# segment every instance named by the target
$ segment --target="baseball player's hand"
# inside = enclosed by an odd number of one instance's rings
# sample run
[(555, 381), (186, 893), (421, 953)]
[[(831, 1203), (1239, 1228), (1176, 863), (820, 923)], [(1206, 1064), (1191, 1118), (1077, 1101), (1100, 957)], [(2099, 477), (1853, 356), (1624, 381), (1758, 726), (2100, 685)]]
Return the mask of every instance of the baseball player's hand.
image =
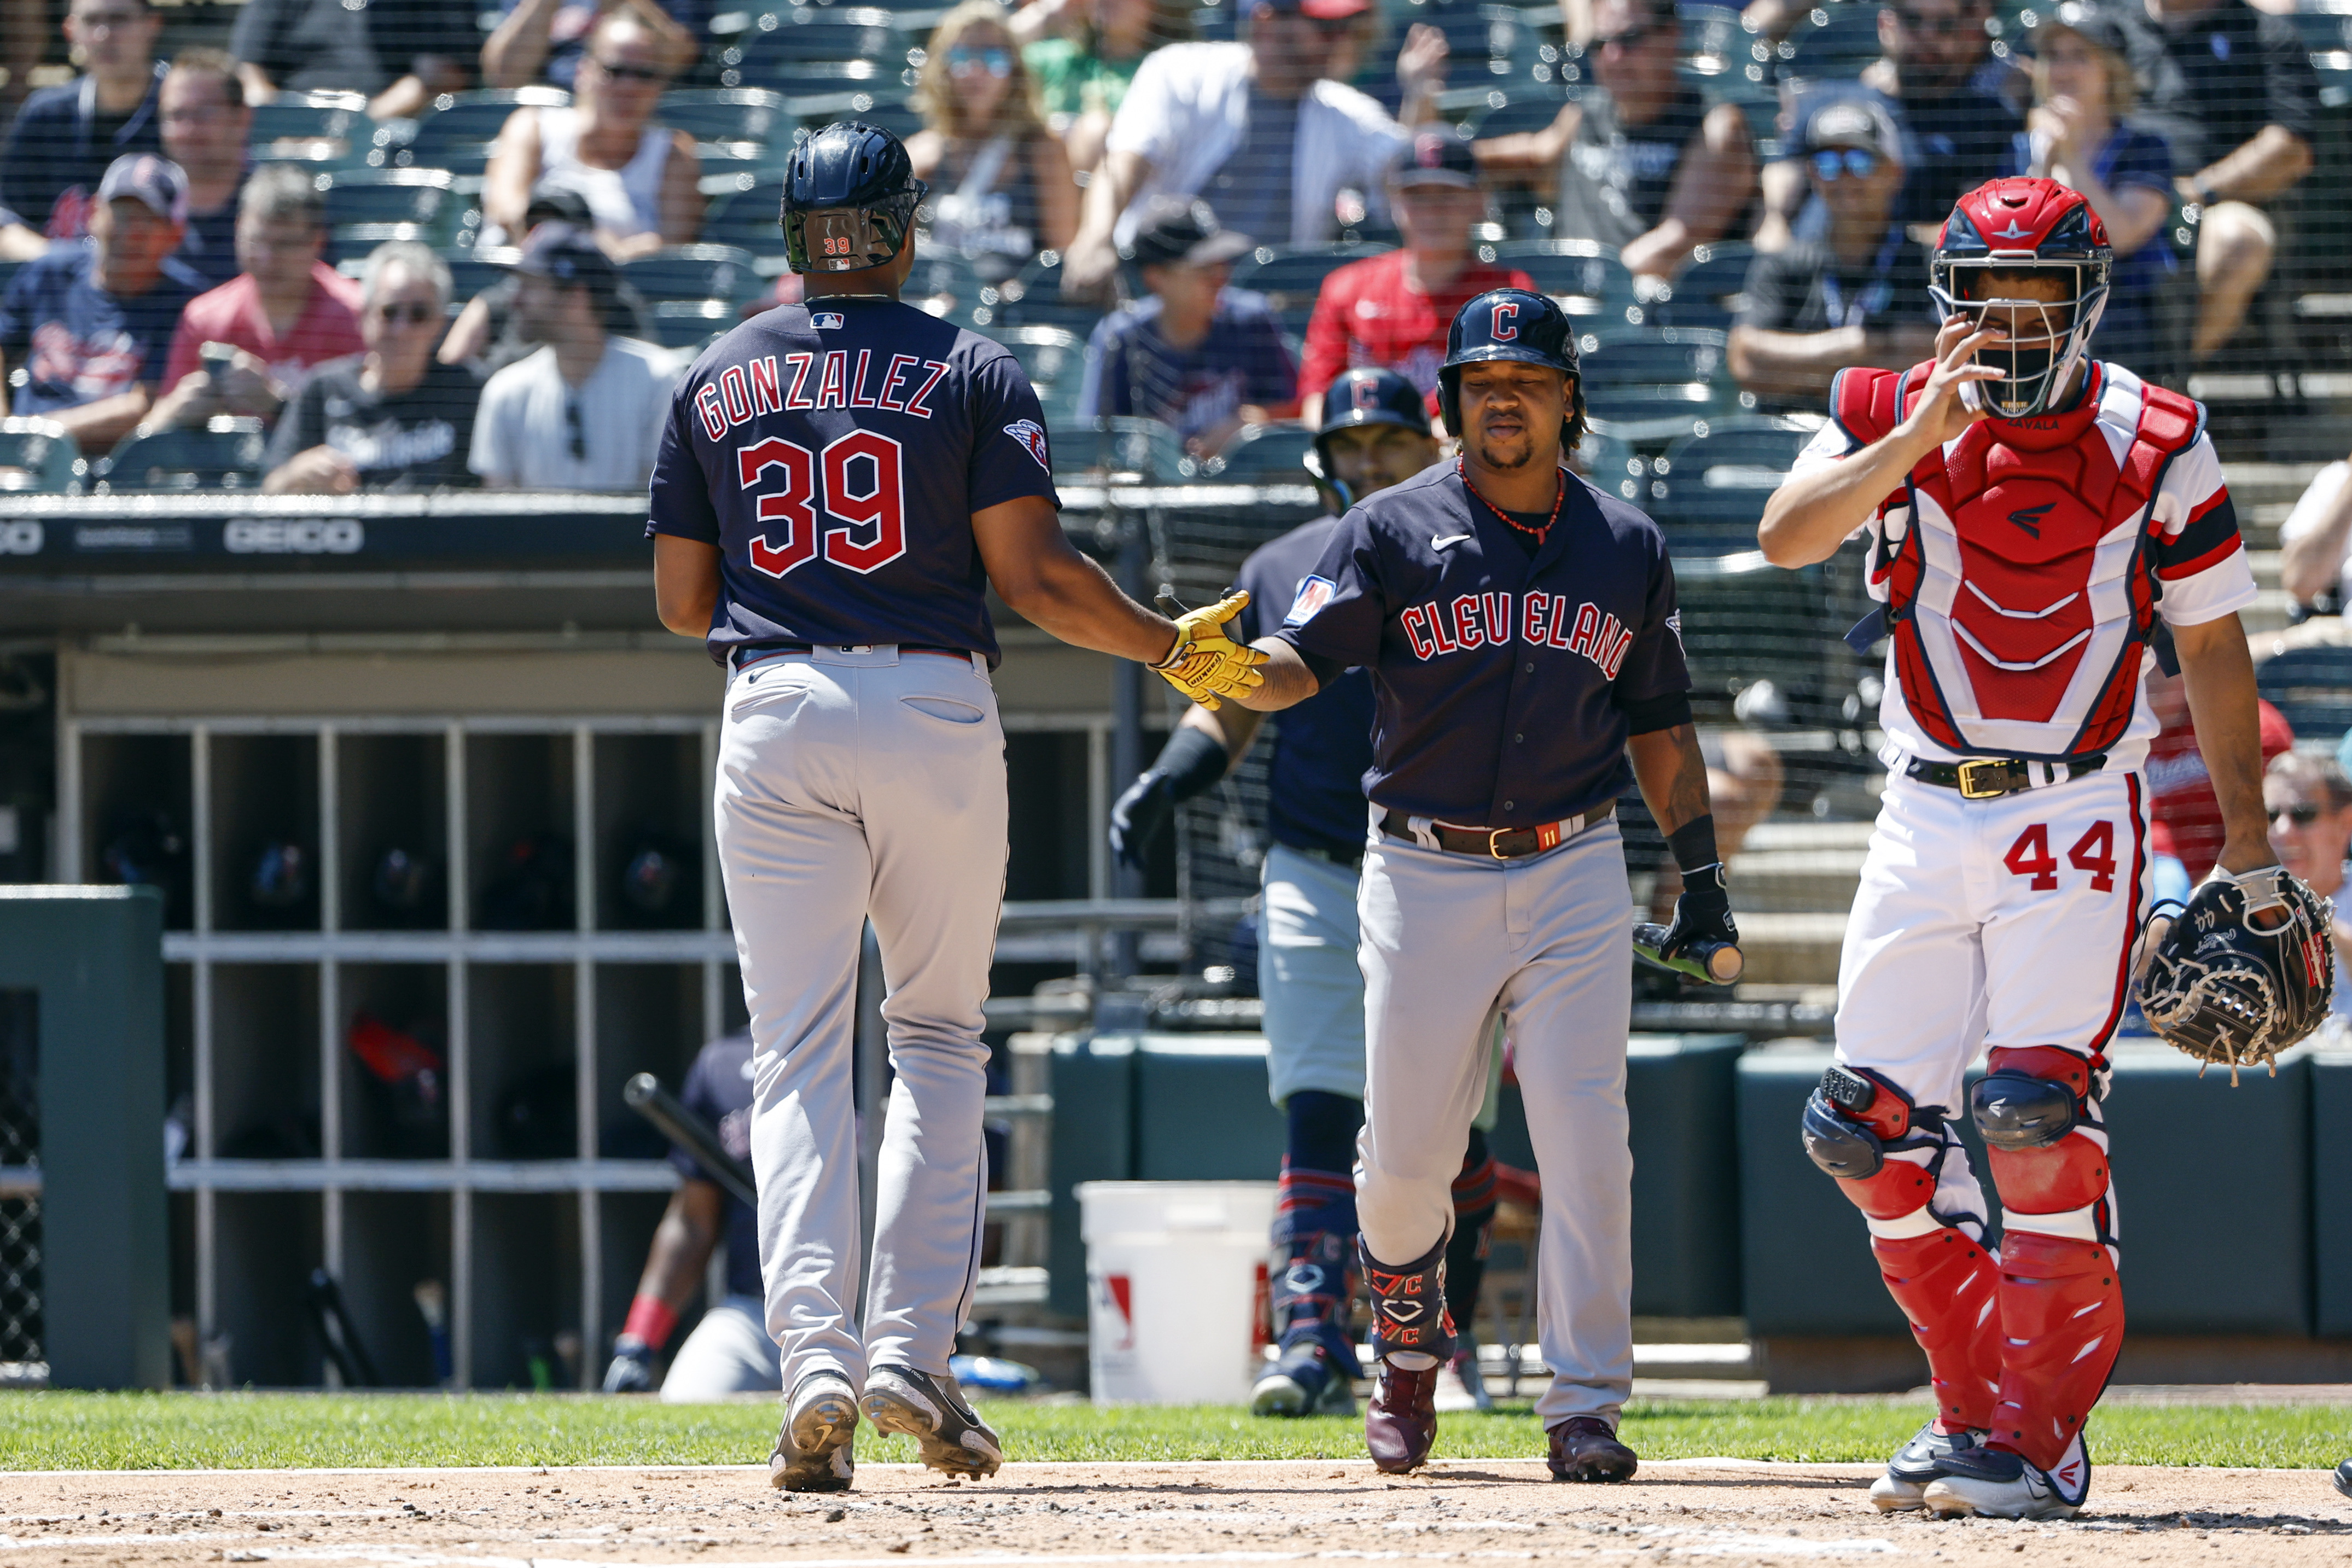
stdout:
[(1266, 662), (1266, 654), (1231, 640), (1223, 628), (1250, 601), (1246, 591), (1237, 591), (1215, 605), (1186, 613), (1176, 620), (1176, 638), (1167, 656), (1151, 667), (1181, 693), (1213, 711), (1221, 706), (1221, 697), (1243, 697), (1256, 688), (1264, 678), (1258, 667)]
[(1903, 423), (1930, 445), (1938, 446), (1961, 435), (1973, 423), (1989, 416), (1989, 408), (1970, 407), (1961, 392), (1971, 382), (1999, 380), (2003, 372), (1995, 367), (1975, 363), (1973, 358), (1979, 349), (2003, 341), (2008, 334), (1998, 324), (1979, 328), (1967, 314), (1957, 312), (1938, 329), (1935, 343), (1936, 369), (1930, 375), (1913, 411)]
[(1139, 871), (1143, 869), (1147, 853), (1174, 815), (1175, 802), (1171, 782), (1167, 774), (1155, 767), (1139, 775), (1115, 802), (1109, 815), (1108, 841), (1117, 862)]
[(1661, 958), (1683, 957), (1696, 946), (1716, 944), (1738, 945), (1738, 933), (1729, 909), (1724, 867), (1718, 863), (1685, 873), (1685, 888), (1676, 901), (1673, 921), (1658, 948)]
[(645, 1393), (653, 1391), (652, 1367), (653, 1352), (634, 1336), (625, 1334), (615, 1340), (614, 1357), (604, 1378), (603, 1391), (608, 1394)]

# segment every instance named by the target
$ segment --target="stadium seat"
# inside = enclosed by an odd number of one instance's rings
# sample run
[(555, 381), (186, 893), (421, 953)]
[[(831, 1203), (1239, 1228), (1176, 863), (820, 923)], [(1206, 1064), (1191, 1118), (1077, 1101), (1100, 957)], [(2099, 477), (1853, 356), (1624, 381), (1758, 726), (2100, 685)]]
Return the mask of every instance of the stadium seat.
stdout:
[(1675, 439), (1654, 465), (1645, 497), (1634, 497), (1664, 529), (1675, 552), (1752, 549), (1766, 498), (1783, 482), (1793, 461), (1815, 433), (1814, 423), (1796, 420), (1751, 416), (1711, 421), (1706, 432)]
[(79, 489), (88, 466), (81, 457), (75, 439), (61, 424), (47, 419), (10, 417), (0, 420), (0, 490), (62, 493)]
[(182, 428), (128, 437), (100, 463), (98, 478), (104, 486), (116, 490), (158, 490), (236, 489), (257, 487), (262, 476), (267, 430), (259, 419), (217, 416), (204, 428)]
[(782, 174), (739, 172), (718, 183), (721, 188), (709, 193), (709, 204), (699, 234), (703, 245), (733, 246), (774, 262), (760, 269), (771, 275), (781, 269), (784, 246), (779, 217), (782, 189)]
[(667, 247), (622, 263), (618, 271), (647, 301), (710, 300), (746, 301), (761, 292), (761, 281), (755, 268), (755, 256), (744, 249), (713, 243)]
[(1386, 253), (1388, 246), (1341, 246), (1286, 249), (1260, 247), (1254, 256), (1242, 258), (1234, 266), (1231, 286), (1264, 294), (1285, 327), (1292, 332), (1304, 334), (1324, 279), (1332, 272), (1349, 262)]
[(659, 122), (689, 133), (699, 143), (752, 142), (763, 145), (790, 142), (794, 125), (785, 99), (777, 93), (757, 88), (675, 89), (664, 94), (656, 116)]
[[(441, 256), (451, 271), (453, 308), (459, 308), (480, 292), (504, 280), (521, 254), (518, 247), (495, 247), (487, 249), (445, 250)], [(362, 273), (363, 257), (345, 262), (345, 267), (353, 277)]]
[(2326, 739), (2352, 730), (2352, 646), (2313, 646), (2287, 649), (2258, 663), (2255, 667), (2259, 695), (2275, 706), (2299, 736)]
[(1669, 291), (1650, 300), (1644, 308), (1647, 323), (1661, 327), (1715, 329), (1727, 331), (1734, 319), (1754, 255), (1752, 245), (1729, 241), (1698, 247), (1691, 263), (1674, 279)]
[(1173, 428), (1149, 418), (1111, 417), (1050, 426), (1049, 444), (1055, 477), (1076, 482), (1108, 482), (1117, 484), (1174, 484), (1194, 477), (1199, 465), (1186, 454)]
[(1304, 459), (1314, 444), (1314, 434), (1297, 424), (1248, 426), (1215, 457), (1202, 465), (1200, 477), (1205, 481), (1256, 485), (1312, 483), (1312, 477), (1304, 466)]
[(740, 320), (740, 307), (730, 300), (715, 299), (656, 300), (651, 308), (656, 338), (662, 347), (674, 350), (700, 346), (729, 330)]
[(1635, 456), (1631, 446), (1622, 439), (1589, 427), (1574, 456), (1574, 466), (1601, 489), (1638, 504), (1648, 470), (1647, 462)]
[(462, 174), (481, 174), (497, 137), (515, 110), (521, 107), (563, 107), (572, 101), (569, 92), (546, 85), (510, 89), (488, 89), (441, 95), (418, 120), (406, 146), (394, 150), (387, 162), (395, 167), (446, 170)]
[(722, 86), (769, 89), (792, 98), (854, 92), (871, 94), (877, 100), (902, 100), (911, 88), (911, 69), (883, 59), (856, 58), (845, 59), (812, 58), (779, 45), (761, 48), (751, 46), (740, 66), (721, 70)]
[(361, 259), (376, 246), (394, 239), (413, 239), (438, 249), (450, 245), (463, 204), (452, 199), (455, 178), (447, 170), (418, 167), (345, 169), (320, 172), (314, 178), (325, 199), (326, 217), (331, 235), (327, 258), (332, 263)]
[(1640, 320), (1625, 312), (1638, 309), (1632, 274), (1612, 250), (1587, 239), (1547, 239), (1507, 242), (1495, 248), (1495, 265), (1526, 272), (1539, 290), (1558, 299), (1571, 317), (1596, 330)]
[(256, 161), (340, 162), (362, 158), (373, 141), (375, 126), (366, 116), (366, 99), (356, 92), (283, 92), (268, 103), (253, 106), (247, 144)]
[(1086, 364), (1084, 340), (1066, 330), (1051, 326), (998, 327), (984, 329), (1014, 356), (1037, 393), (1050, 429), (1075, 422), (1085, 375)]
[(1803, 15), (1780, 47), (1782, 77), (1810, 81), (1841, 81), (1853, 79), (1883, 54), (1878, 39), (1878, 8), (1850, 2), (1823, 5)]
[(1063, 299), (1059, 290), (1061, 256), (1055, 251), (1041, 252), (999, 289), (998, 319), (1005, 326), (1053, 326), (1067, 329), (1084, 340), (1106, 313), (1097, 304)]
[(1584, 335), (1580, 340), (1584, 394), (1591, 417), (1620, 437), (1635, 443), (1688, 433), (1694, 422), (1724, 413), (1738, 406), (1724, 367), (1725, 334), (1717, 329), (1671, 329)]

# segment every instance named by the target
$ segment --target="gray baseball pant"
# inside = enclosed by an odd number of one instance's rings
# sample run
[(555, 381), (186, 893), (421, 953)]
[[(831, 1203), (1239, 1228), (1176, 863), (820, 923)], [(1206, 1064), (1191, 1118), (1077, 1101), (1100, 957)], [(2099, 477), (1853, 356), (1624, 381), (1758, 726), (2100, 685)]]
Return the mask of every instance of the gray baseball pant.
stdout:
[[(879, 646), (768, 657), (730, 675), (715, 780), (717, 838), (755, 1047), (751, 1151), (758, 1183), (758, 1224), (768, 1331), (780, 1345), (784, 1389), (825, 1368), (862, 1388), (869, 1365), (896, 1364), (943, 1375), (976, 1281), (987, 1176), (982, 1120), (988, 1052), (980, 1040), (1007, 860), (1007, 793), (1002, 726), (984, 664)], [(853, 1316), (860, 1220), (853, 1063), (856, 966), (866, 919), (877, 933), (887, 993), (883, 1009), (894, 1075), (879, 1155), (874, 1250), (862, 1335)]]
[(1615, 1422), (1632, 1384), (1630, 1155), (1624, 1088), (1631, 999), (1631, 908), (1621, 837), (1614, 821), (1588, 829), (1543, 856), (1503, 862), (1431, 849), (1376, 832), (1363, 866), (1360, 895), (1360, 959), (1366, 981), (1368, 1093), (1356, 1175), (1360, 1233), (1374, 1260), (1396, 1265), (1426, 1256), (1448, 1232), (1465, 1137), (1486, 1093), (1496, 1011), (1505, 1018), (1544, 1193), (1537, 1289), (1539, 1348), (1554, 1379), (1536, 1407), (1546, 1427), (1581, 1415)]

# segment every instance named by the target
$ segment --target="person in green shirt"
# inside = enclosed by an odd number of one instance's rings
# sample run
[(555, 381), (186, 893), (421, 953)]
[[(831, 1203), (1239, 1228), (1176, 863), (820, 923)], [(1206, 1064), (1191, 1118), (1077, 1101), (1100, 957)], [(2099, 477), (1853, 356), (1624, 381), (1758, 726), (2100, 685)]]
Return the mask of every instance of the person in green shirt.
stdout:
[(1193, 6), (1185, 0), (1035, 0), (1014, 15), (1011, 28), (1023, 47), (1024, 63), (1037, 87), (1048, 124), (1063, 137), (1073, 170), (1091, 171), (1099, 162), (1109, 123), (1144, 57), (1162, 45), (1193, 37)]

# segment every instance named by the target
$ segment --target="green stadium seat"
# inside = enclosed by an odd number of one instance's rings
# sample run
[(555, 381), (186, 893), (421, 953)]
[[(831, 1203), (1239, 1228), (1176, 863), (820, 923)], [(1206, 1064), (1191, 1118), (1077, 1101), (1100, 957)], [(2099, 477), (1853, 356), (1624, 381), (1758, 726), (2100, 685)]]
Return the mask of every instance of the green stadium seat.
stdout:
[(362, 159), (374, 141), (376, 126), (366, 115), (366, 99), (359, 94), (344, 92), (283, 92), (268, 103), (253, 106), (247, 145), (257, 162), (291, 161), (337, 163)]
[(1339, 245), (1293, 249), (1261, 246), (1252, 256), (1244, 257), (1234, 265), (1231, 286), (1264, 294), (1286, 329), (1304, 334), (1324, 279), (1339, 267), (1353, 261), (1387, 253), (1389, 246)]
[(203, 428), (182, 428), (128, 437), (100, 463), (98, 477), (102, 487), (113, 490), (169, 491), (257, 488), (262, 476), (267, 438), (264, 423), (259, 419), (217, 416)]
[(1745, 550), (1756, 549), (1756, 529), (1767, 499), (1784, 479), (1797, 455), (1812, 437), (1816, 426), (1798, 420), (1748, 416), (1710, 422), (1706, 431), (1675, 439), (1654, 465), (1643, 496), (1636, 499), (1665, 530), (1670, 548), (1678, 554), (1701, 550)]
[(761, 280), (755, 267), (755, 256), (748, 250), (715, 243), (667, 247), (620, 264), (619, 274), (649, 301), (692, 300), (748, 300), (761, 292)]
[(1131, 417), (1108, 417), (1049, 426), (1049, 446), (1056, 479), (1171, 486), (1195, 476), (1199, 465), (1186, 454), (1175, 430), (1155, 420)]
[(1507, 242), (1495, 247), (1495, 265), (1526, 272), (1538, 289), (1559, 300), (1564, 309), (1580, 324), (1596, 330), (1640, 322), (1639, 308), (1631, 272), (1613, 251), (1594, 242), (1578, 239), (1540, 239)]
[(1725, 367), (1725, 334), (1718, 330), (1695, 329), (1629, 329), (1581, 336), (1579, 345), (1585, 398), (1590, 417), (1617, 435), (1635, 443), (1690, 434), (1696, 422), (1720, 417), (1738, 410), (1738, 394)]
[(1691, 263), (1675, 278), (1667, 291), (1652, 298), (1643, 308), (1646, 323), (1660, 327), (1712, 328), (1727, 331), (1734, 320), (1754, 256), (1754, 247), (1743, 242), (1726, 241), (1698, 247)]
[(0, 419), (0, 491), (69, 492), (80, 489), (88, 469), (73, 436), (54, 420), (10, 417)]
[(757, 88), (675, 89), (663, 94), (656, 117), (660, 123), (688, 132), (699, 143), (754, 142), (763, 144), (790, 141), (795, 122), (789, 112), (788, 100), (779, 94)]
[(675, 350), (702, 345), (730, 329), (740, 319), (739, 306), (726, 299), (669, 300), (656, 301), (651, 308), (656, 340), (664, 347)]
[(1303, 462), (1314, 444), (1314, 434), (1297, 424), (1262, 425), (1244, 430), (1216, 456), (1202, 465), (1200, 477), (1206, 482), (1260, 485), (1312, 483)]
[(485, 169), (493, 142), (514, 110), (521, 107), (563, 107), (571, 102), (570, 93), (553, 87), (537, 86), (512, 89), (488, 89), (441, 95), (425, 113), (418, 117), (413, 135), (405, 146), (392, 150), (386, 162), (396, 168), (445, 169), (460, 174), (479, 174)]

